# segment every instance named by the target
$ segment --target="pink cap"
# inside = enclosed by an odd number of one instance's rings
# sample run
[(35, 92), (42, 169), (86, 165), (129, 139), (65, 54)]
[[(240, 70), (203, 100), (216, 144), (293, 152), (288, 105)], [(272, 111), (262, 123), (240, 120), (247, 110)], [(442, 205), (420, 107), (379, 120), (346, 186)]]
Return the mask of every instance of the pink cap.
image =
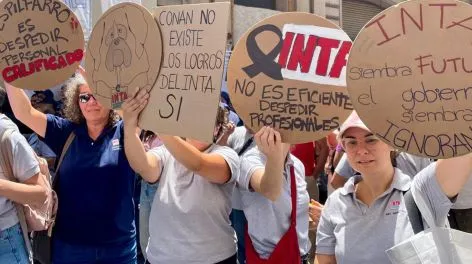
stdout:
[(342, 138), (342, 137), (344, 133), (347, 129), (355, 127), (363, 129), (367, 131), (370, 131), (367, 127), (362, 121), (355, 110), (351, 114), (341, 126), (340, 129), (339, 133), (337, 136), (338, 139)]

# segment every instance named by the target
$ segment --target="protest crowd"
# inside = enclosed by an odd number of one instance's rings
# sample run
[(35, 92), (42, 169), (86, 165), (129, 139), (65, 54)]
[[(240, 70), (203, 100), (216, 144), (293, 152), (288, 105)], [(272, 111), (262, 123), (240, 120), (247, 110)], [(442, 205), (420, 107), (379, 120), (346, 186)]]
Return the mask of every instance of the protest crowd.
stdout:
[[(149, 70), (137, 69), (162, 62), (153, 60), (145, 42), (124, 48), (122, 43), (132, 35), (139, 42), (141, 37), (135, 21), (101, 33), (100, 38), (90, 39), (88, 49), (95, 43), (100, 46), (84, 52), (84, 62), (75, 64), (72, 75), (48, 89), (32, 89), (4, 76), (0, 88), (0, 264), (82, 264), (86, 263), (133, 264), (193, 263), (198, 264), (243, 264), (428, 263), (472, 263), (458, 260), (472, 260), (472, 148), (465, 138), (461, 143), (469, 150), (458, 154), (452, 147), (435, 156), (406, 150), (387, 139), (388, 131), (383, 135), (363, 109), (348, 103), (347, 92), (339, 93), (329, 101), (324, 94), (306, 94), (317, 108), (304, 107), (303, 115), (330, 115), (330, 111), (318, 112), (318, 104), (334, 105), (343, 111), (320, 126), (321, 118), (308, 119), (297, 135), (284, 132), (282, 116), (279, 127), (261, 119), (255, 120), (247, 110), (254, 101), (244, 101), (234, 95), (238, 89), (229, 72), (236, 67), (260, 84), (263, 74), (277, 81), (290, 78), (286, 71), (303, 69), (303, 65), (292, 67), (292, 57), (283, 58), (291, 31), (284, 30), (285, 42), (281, 40), (279, 57), (257, 63), (254, 55), (248, 55), (254, 64), (237, 63), (240, 58), (234, 45), (227, 45), (224, 33), (224, 53), (213, 55), (225, 65), (215, 70), (222, 78), (210, 88), (196, 88), (197, 84), (212, 79), (195, 79), (195, 89), (204, 94), (217, 90), (217, 99), (210, 113), (195, 105), (185, 115), (201, 124), (211, 123), (211, 140), (204, 140), (192, 129), (199, 130), (197, 126), (161, 127), (144, 118), (156, 104), (155, 91), (172, 88), (172, 73), (165, 77), (167, 84), (155, 75), (156, 85), (151, 91)], [(290, 114), (293, 122), (289, 130), (296, 130), (298, 112), (283, 100), (290, 98), (290, 87), (287, 97), (274, 85), (269, 96), (269, 84), (261, 88), (268, 112)], [(408, 242), (422, 234), (430, 241), (436, 241), (425, 253), (430, 262), (422, 262)], [(340, 78), (346, 73), (347, 61), (338, 56), (324, 73), (337, 72), (333, 78)], [(109, 103), (102, 99), (108, 78), (115, 79), (115, 72), (119, 79)], [(127, 78), (125, 65), (149, 75), (138, 75), (124, 91), (121, 82)], [(116, 46), (126, 51), (110, 60), (107, 52), (99, 63), (104, 45)], [(141, 57), (136, 66), (126, 54), (127, 48), (134, 57), (135, 50), (143, 49), (148, 58)], [(171, 25), (170, 20), (180, 19), (166, 11), (161, 30), (163, 39), (167, 36), (163, 28)], [(172, 69), (165, 47), (162, 56), (167, 65), (160, 68), (162, 76)], [(339, 53), (346, 47), (346, 55), (351, 45), (349, 38), (339, 37)], [(460, 99), (461, 93), (437, 92), (439, 97)], [(274, 65), (283, 65), (282, 75), (278, 77), (270, 70)], [(178, 44), (178, 36), (171, 37), (175, 45), (189, 45), (190, 32), (185, 32), (187, 42)], [(311, 121), (322, 133), (307, 134)], [(328, 87), (345, 88), (346, 84), (325, 81)], [(466, 88), (461, 91), (471, 105), (472, 92)], [(299, 105), (303, 104), (304, 92), (292, 97)], [(195, 42), (205, 38), (204, 33), (192, 32)], [(178, 97), (166, 99), (173, 111)], [(88, 67), (85, 56), (92, 56), (95, 67)], [(106, 69), (113, 74), (99, 79), (102, 69)], [(247, 41), (256, 41), (255, 35), (248, 34)], [(297, 47), (297, 38), (293, 37), (293, 50)], [(270, 100), (283, 104), (274, 108)], [(185, 85), (193, 82), (188, 74)], [(33, 215), (46, 210), (48, 215)], [(31, 219), (41, 225), (34, 228)], [(306, 140), (295, 140), (299, 134)], [(321, 77), (323, 69), (315, 69)], [(125, 16), (137, 16), (130, 11)], [(363, 103), (363, 93), (357, 101)], [(394, 38), (385, 35), (387, 42)], [(371, 91), (369, 100), (375, 101)]]

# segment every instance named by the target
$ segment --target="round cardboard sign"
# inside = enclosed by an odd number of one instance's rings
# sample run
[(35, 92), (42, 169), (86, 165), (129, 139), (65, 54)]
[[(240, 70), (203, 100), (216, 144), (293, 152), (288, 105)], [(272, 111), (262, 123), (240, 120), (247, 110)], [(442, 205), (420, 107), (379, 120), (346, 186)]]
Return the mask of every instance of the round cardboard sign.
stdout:
[(259, 22), (246, 32), (235, 47), (228, 66), (228, 88), (232, 102), (238, 114), (252, 131), (257, 131), (263, 126), (271, 126), (281, 133), (283, 142), (296, 143), (310, 142), (322, 138), (338, 127), (346, 119), (353, 109), (348, 96), (345, 79), (347, 59), (351, 45), (348, 35), (333, 23), (325, 19), (309, 13), (285, 13), (272, 16)]
[(429, 1), (407, 1), (386, 10), (374, 17), (359, 34), (352, 47), (348, 65), (347, 79), (348, 89), (352, 102), (359, 115), (368, 127), (380, 137), (383, 141), (397, 149), (417, 155), (433, 158), (449, 158), (472, 152), (472, 87), (470, 83), (470, 75), (472, 71), (472, 55), (470, 51), (472, 46), (472, 6), (458, 1)]
[(0, 67), (2, 78), (13, 86), (33, 90), (45, 90), (64, 82), (73, 75), (82, 60), (84, 53), (84, 35), (79, 21), (73, 12), (61, 1), (28, 1), (2, 0), (0, 4)]
[(91, 34), (87, 50), (85, 64), (88, 82), (97, 100), (105, 106), (115, 109), (120, 109), (123, 101), (140, 89), (151, 90), (158, 76), (162, 57), (162, 44), (161, 35), (158, 25), (149, 11), (141, 5), (130, 3), (122, 3), (113, 6), (104, 13), (94, 27)]

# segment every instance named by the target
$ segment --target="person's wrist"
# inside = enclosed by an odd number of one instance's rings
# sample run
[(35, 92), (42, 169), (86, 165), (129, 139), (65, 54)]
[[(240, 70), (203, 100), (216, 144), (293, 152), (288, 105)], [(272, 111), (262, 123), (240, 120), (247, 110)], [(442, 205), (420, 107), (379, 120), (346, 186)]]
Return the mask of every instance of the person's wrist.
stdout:
[(137, 125), (133, 123), (135, 122), (124, 122), (124, 128), (125, 132), (129, 132), (134, 133), (136, 132), (137, 126)]

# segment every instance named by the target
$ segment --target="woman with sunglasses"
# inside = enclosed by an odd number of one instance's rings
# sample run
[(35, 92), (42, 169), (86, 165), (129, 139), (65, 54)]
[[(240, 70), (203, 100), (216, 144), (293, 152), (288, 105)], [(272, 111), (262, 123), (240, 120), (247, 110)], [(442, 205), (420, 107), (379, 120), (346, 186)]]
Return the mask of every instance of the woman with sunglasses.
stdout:
[[(159, 135), (164, 145), (146, 152), (138, 137), (138, 116), (147, 103), (149, 95), (145, 90), (141, 90), (136, 96), (125, 101), (123, 105), (125, 130), (125, 151), (132, 167), (138, 173), (149, 183), (159, 183), (152, 205), (149, 222), (149, 229), (150, 237), (146, 253), (149, 262), (154, 264), (183, 263), (206, 264), (210, 263), (229, 264), (236, 264), (236, 240), (235, 233), (230, 224), (231, 199), (239, 168), (239, 159), (236, 153), (230, 148), (188, 138), (184, 139), (175, 136)], [(223, 134), (223, 130), (228, 121), (226, 111), (219, 106), (213, 143), (217, 143)]]
[(128, 163), (123, 147), (123, 123), (114, 111), (103, 106), (93, 97), (92, 92), (80, 73), (67, 82), (65, 108), (65, 118), (44, 114), (34, 109), (24, 91), (6, 84), (9, 99), (14, 113), (17, 118), (36, 132), (55, 153), (60, 156), (64, 146), (72, 132), (75, 136), (59, 169), (57, 186), (58, 200), (58, 213), (53, 232), (52, 259), (53, 264), (70, 263), (100, 263), (121, 264), (136, 263), (136, 237), (133, 193), (134, 195), (135, 174)]
[(348, 161), (352, 168), (361, 174), (349, 179), (343, 187), (337, 190), (328, 198), (321, 216), (317, 234), (317, 257), (319, 264), (348, 263), (352, 264), (377, 263), (390, 263), (385, 251), (413, 236), (414, 232), (404, 201), (404, 193), (412, 189), (426, 201), (433, 215), (438, 226), (444, 226), (448, 212), (460, 191), (472, 173), (472, 153), (463, 156), (439, 161), (430, 165), (414, 176), (413, 180), (400, 170), (393, 167), (390, 154), (393, 149), (388, 145), (380, 140), (368, 129), (354, 111), (342, 126), (338, 135), (347, 156)]

